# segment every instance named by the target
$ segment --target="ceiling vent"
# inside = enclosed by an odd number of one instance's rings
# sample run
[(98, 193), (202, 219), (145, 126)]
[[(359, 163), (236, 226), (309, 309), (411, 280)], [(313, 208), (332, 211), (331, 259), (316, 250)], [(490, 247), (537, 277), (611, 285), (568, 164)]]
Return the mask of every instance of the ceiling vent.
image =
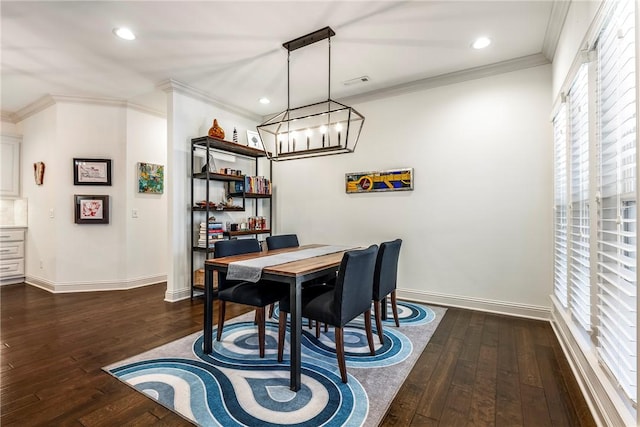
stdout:
[(367, 82), (370, 80), (370, 77), (366, 76), (363, 76), (355, 78), (342, 82), (345, 86), (349, 86), (353, 85), (360, 84)]

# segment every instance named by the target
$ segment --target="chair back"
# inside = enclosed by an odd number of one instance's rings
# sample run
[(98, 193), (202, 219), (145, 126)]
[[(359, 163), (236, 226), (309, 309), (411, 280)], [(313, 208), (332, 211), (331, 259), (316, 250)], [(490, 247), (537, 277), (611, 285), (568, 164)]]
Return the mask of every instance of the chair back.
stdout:
[(338, 323), (342, 326), (370, 308), (376, 257), (378, 249), (377, 245), (371, 245), (367, 249), (348, 251), (343, 256), (336, 281), (333, 304), (334, 313), (339, 313)]
[(396, 290), (397, 282), (398, 259), (402, 241), (400, 238), (393, 241), (381, 243), (377, 256), (375, 267), (374, 281), (373, 286), (373, 301), (379, 301), (394, 290)]
[(266, 238), (267, 248), (268, 250), (272, 250), (284, 248), (297, 247), (299, 246), (299, 242), (296, 234), (288, 234), (282, 235), (270, 236)]
[[(257, 239), (252, 238), (250, 239), (244, 239), (224, 240), (216, 242), (214, 248), (214, 258), (218, 258), (249, 253), (261, 252), (260, 244)], [(218, 289), (221, 290), (239, 283), (238, 281), (230, 281), (226, 280), (226, 274), (222, 273), (218, 273)]]

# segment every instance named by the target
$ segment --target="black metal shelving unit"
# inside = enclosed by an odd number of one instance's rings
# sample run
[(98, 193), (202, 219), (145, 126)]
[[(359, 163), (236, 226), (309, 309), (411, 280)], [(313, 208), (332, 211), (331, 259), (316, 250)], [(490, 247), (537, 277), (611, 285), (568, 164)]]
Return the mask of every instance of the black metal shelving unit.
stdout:
[[(191, 139), (191, 237), (190, 241), (191, 247), (190, 265), (191, 273), (191, 298), (194, 298), (194, 290), (204, 290), (195, 284), (195, 253), (203, 253), (206, 259), (213, 255), (213, 247), (210, 247), (209, 234), (206, 234), (205, 247), (200, 247), (194, 242), (195, 226), (201, 222), (196, 220), (196, 216), (200, 217), (204, 213), (206, 223), (211, 215), (220, 212), (246, 212), (247, 200), (254, 199), (253, 208), (256, 216), (258, 216), (258, 199), (271, 199), (272, 194), (252, 193), (247, 193), (245, 186), (245, 175), (232, 175), (211, 171), (210, 162), (212, 151), (240, 156), (254, 161), (254, 170), (256, 177), (260, 173), (258, 160), (266, 157), (264, 151), (215, 138), (206, 136)], [(210, 187), (215, 181), (230, 186), (230, 183), (243, 182), (243, 192), (228, 192), (229, 197), (242, 198), (242, 206), (232, 208), (226, 207), (218, 209), (210, 205)], [(231, 231), (227, 230), (224, 234), (225, 238), (235, 238), (239, 236), (271, 234), (273, 207), (270, 200), (269, 205), (268, 227), (263, 230), (247, 230)], [(203, 180), (205, 184), (205, 207), (196, 206), (194, 187), (196, 180)], [(195, 164), (195, 152), (199, 149), (205, 149), (206, 168), (204, 172), (194, 170)], [(269, 161), (269, 179), (272, 184), (272, 165)]]

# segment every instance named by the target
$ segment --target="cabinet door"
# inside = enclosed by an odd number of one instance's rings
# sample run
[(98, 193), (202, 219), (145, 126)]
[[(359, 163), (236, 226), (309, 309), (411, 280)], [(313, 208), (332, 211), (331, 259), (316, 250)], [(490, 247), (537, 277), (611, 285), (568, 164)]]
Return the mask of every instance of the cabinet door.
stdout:
[(19, 197), (20, 193), (20, 152), (21, 140), (17, 137), (2, 135), (0, 157), (1, 161), (0, 176), (0, 196), (5, 197)]

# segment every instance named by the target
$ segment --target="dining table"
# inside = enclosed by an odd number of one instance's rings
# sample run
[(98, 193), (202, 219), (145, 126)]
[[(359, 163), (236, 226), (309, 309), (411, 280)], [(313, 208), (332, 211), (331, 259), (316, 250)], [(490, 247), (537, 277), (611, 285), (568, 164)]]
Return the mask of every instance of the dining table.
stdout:
[[(266, 280), (284, 283), (288, 285), (291, 304), (290, 339), (290, 389), (297, 392), (301, 386), (301, 344), (302, 328), (301, 305), (301, 293), (302, 283), (336, 273), (340, 266), (344, 253), (346, 249), (326, 254), (274, 265), (269, 265), (262, 268), (261, 280)], [(209, 354), (213, 351), (213, 317), (215, 292), (214, 287), (214, 272), (227, 274), (230, 264), (291, 252), (302, 251), (313, 248), (320, 248), (330, 245), (311, 244), (298, 247), (251, 253), (218, 258), (205, 259), (205, 300), (203, 333), (204, 337), (203, 352)]]

